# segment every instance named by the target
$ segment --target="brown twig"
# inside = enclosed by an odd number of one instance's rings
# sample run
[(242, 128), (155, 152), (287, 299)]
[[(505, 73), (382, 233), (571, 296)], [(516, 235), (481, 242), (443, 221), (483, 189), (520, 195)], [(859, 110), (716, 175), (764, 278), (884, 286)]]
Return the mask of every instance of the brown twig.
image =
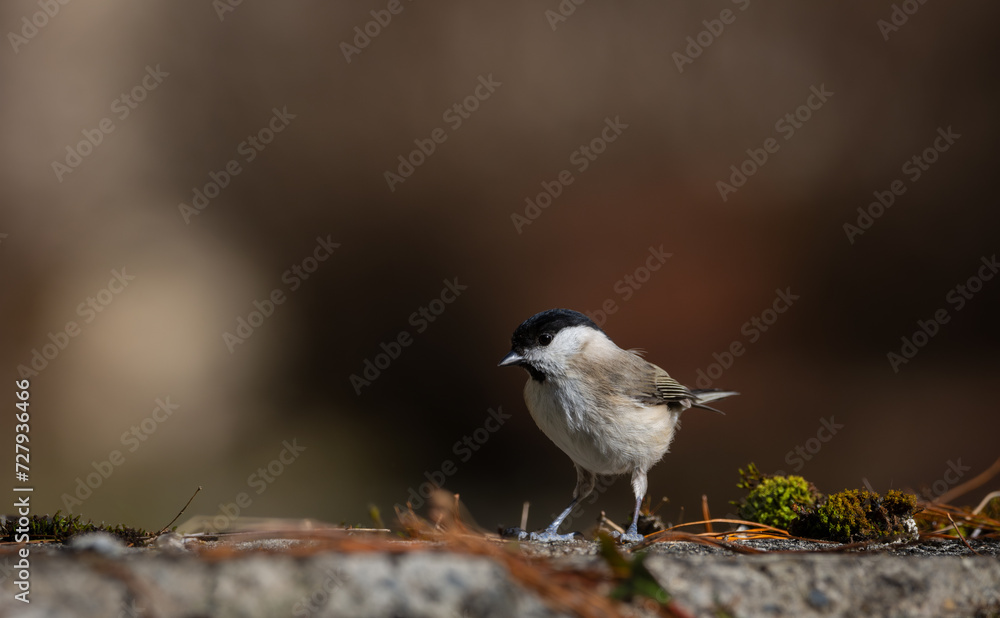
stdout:
[(600, 522), (608, 526), (621, 534), (625, 533), (624, 529), (619, 526), (614, 522), (607, 517), (605, 511), (601, 511)]
[(657, 505), (650, 510), (650, 515), (655, 515), (658, 510), (665, 504), (669, 502), (669, 500), (665, 495), (660, 501)]
[(962, 534), (960, 529), (950, 514), (948, 514), (948, 518), (951, 522), (959, 538), (967, 548), (975, 554), (982, 556), (975, 550), (974, 550)]
[(702, 509), (703, 517), (705, 524), (706, 532), (712, 533), (713, 531), (707, 498), (707, 494), (702, 494)]
[(165, 533), (182, 514), (184, 513), (195, 497), (203, 488), (199, 485), (196, 490), (189, 500), (175, 517), (164, 527), (160, 531), (153, 535), (153, 537), (159, 536)]

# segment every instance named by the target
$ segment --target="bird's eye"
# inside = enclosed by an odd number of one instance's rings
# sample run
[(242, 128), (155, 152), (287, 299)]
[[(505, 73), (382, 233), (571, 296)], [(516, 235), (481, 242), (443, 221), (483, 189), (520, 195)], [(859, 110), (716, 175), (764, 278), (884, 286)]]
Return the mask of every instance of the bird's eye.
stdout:
[(546, 346), (552, 343), (553, 337), (550, 333), (544, 333), (540, 335), (538, 340), (541, 345)]

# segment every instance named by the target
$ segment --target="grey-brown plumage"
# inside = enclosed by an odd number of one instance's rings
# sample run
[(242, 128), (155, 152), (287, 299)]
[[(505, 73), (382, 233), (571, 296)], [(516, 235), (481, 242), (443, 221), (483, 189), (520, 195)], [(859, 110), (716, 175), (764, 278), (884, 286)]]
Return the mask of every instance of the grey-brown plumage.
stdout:
[(647, 488), (647, 472), (667, 451), (678, 425), (681, 412), (691, 407), (715, 410), (704, 404), (738, 393), (718, 390), (691, 390), (676, 381), (661, 368), (647, 361), (635, 352), (621, 349), (585, 315), (567, 309), (554, 309), (532, 316), (518, 327), (512, 337), (512, 349), (499, 365), (519, 365), (530, 374), (524, 393), (528, 409), (539, 428), (574, 461), (578, 476), (573, 502), (543, 533), (530, 535), (537, 540), (565, 539), (572, 535), (558, 535), (557, 529), (576, 503), (593, 491), (596, 474), (631, 474), (636, 503), (632, 524), (621, 540), (636, 541), (642, 539), (636, 529), (638, 510)]

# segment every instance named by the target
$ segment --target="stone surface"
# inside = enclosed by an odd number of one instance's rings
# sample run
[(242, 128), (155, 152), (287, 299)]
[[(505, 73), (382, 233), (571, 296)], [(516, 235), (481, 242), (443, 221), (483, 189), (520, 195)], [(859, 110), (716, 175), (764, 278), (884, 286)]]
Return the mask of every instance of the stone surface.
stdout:
[[(435, 543), (397, 542), (408, 551), (315, 551), (308, 543), (280, 540), (264, 540), (226, 546), (230, 549), (209, 554), (180, 550), (173, 543), (166, 549), (126, 550), (121, 554), (65, 547), (32, 548), (30, 605), (16, 601), (9, 573), (0, 600), (0, 616), (50, 617), (73, 616), (127, 617), (384, 616), (558, 616), (537, 593), (489, 556), (464, 554)], [(981, 556), (972, 555), (960, 542), (930, 543), (848, 553), (815, 552), (817, 544), (782, 541), (754, 541), (746, 545), (771, 553), (748, 555), (692, 543), (654, 544), (645, 563), (681, 608), (696, 616), (860, 616), (987, 616), (1000, 614), (1000, 562), (997, 542), (974, 543)], [(544, 559), (561, 572), (609, 573), (592, 542), (575, 542), (546, 545), (523, 543), (519, 548), (535, 562)], [(13, 560), (8, 548), (0, 562)]]

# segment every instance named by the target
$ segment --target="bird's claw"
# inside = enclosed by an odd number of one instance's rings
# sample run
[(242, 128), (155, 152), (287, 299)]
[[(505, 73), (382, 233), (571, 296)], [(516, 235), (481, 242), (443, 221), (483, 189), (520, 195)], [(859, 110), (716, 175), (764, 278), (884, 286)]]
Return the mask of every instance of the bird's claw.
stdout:
[(519, 527), (511, 527), (500, 530), (500, 534), (501, 538), (522, 541), (530, 540), (540, 542), (571, 541), (583, 537), (579, 532), (564, 534), (558, 534), (554, 529), (547, 529), (541, 532), (533, 532), (529, 533)]
[(630, 530), (624, 533), (620, 533), (616, 531), (611, 532), (612, 537), (618, 540), (624, 544), (629, 543), (637, 543), (643, 541), (645, 537), (636, 531)]
[(555, 530), (546, 530), (542, 532), (533, 532), (528, 535), (528, 538), (533, 541), (543, 542), (566, 541), (572, 541), (578, 538), (579, 533), (558, 534)]
[(500, 536), (504, 539), (510, 539), (522, 541), (528, 539), (528, 533), (519, 527), (511, 527), (507, 528), (500, 529)]

